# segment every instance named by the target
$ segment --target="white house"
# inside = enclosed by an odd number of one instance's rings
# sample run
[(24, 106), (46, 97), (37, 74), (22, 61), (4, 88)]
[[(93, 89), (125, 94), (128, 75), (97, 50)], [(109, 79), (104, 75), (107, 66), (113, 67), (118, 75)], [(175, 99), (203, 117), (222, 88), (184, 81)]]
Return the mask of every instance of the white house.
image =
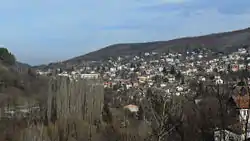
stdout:
[[(248, 94), (242, 96), (240, 95), (231, 97), (234, 99), (234, 100), (238, 108), (239, 112), (239, 119), (242, 126), (243, 124), (242, 129), (244, 131), (246, 131), (244, 127), (246, 126), (244, 126), (248, 120), (248, 123), (250, 123), (250, 116), (247, 120), (247, 117), (249, 109), (249, 98)], [(250, 138), (249, 126), (247, 130), (248, 131), (247, 136), (247, 138)], [(244, 134), (240, 136), (242, 136), (241, 139), (244, 140), (244, 135)]]
[(224, 81), (222, 79), (218, 79), (214, 81), (216, 82), (215, 83), (218, 85), (223, 84)]
[(162, 88), (167, 86), (167, 85), (162, 83), (161, 85), (160, 83), (160, 87), (162, 87)]
[(81, 76), (79, 77), (86, 79), (96, 79), (100, 77), (100, 74), (81, 74)]
[(199, 81), (206, 81), (206, 78), (204, 76), (200, 76), (199, 79)]
[(240, 54), (244, 54), (247, 53), (246, 49), (244, 48), (239, 48), (238, 51)]
[(177, 86), (176, 89), (178, 92), (182, 92), (184, 90), (183, 87), (179, 86)]
[(169, 77), (168, 79), (170, 83), (173, 83), (175, 81), (175, 77)]
[(158, 69), (161, 73), (162, 72), (164, 68), (163, 67), (159, 67)]
[(243, 138), (242, 134), (238, 134), (228, 130), (224, 130), (216, 129), (214, 132), (214, 141), (243, 141), (244, 137)]
[(116, 70), (116, 68), (110, 68), (110, 72), (115, 72)]
[(204, 57), (202, 55), (198, 55), (198, 59), (199, 57), (200, 59)]
[(151, 54), (147, 52), (143, 55), (148, 56)]
[(239, 64), (239, 68), (240, 70), (244, 70), (246, 67), (247, 66), (243, 64)]

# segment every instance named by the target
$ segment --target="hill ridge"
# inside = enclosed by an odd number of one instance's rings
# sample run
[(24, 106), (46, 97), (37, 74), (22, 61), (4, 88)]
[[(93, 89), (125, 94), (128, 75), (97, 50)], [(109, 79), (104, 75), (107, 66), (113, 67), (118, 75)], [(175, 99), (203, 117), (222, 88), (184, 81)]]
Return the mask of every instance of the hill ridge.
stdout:
[[(217, 51), (229, 52), (234, 51), (238, 48), (244, 45), (249, 47), (250, 43), (250, 28), (245, 28), (245, 29), (223, 32), (208, 34), (206, 35), (187, 37), (178, 38), (165, 41), (155, 41), (139, 43), (120, 43), (106, 46), (106, 47), (88, 53), (84, 55), (78, 56), (64, 61), (61, 63), (68, 63), (72, 64), (83, 61), (96, 61), (105, 59), (109, 57), (114, 57), (130, 55), (135, 55), (139, 54), (143, 52), (164, 52), (168, 51), (183, 52), (187, 49), (201, 48), (205, 48)], [(55, 62), (51, 64), (56, 64)]]

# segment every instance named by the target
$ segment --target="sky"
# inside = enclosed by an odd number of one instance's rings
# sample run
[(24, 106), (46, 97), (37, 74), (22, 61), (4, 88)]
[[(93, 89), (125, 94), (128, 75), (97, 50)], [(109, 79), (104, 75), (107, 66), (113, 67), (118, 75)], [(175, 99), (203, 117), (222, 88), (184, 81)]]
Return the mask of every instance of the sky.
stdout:
[(165, 40), (189, 36), (195, 36), (226, 31), (241, 29), (250, 27), (250, 11), (248, 7), (250, 6), (250, 0), (4, 0), (0, 2), (0, 45), (8, 48), (16, 56), (17, 60), (33, 65), (44, 64), (57, 61), (64, 60), (91, 52), (112, 44), (120, 43), (143, 42)]

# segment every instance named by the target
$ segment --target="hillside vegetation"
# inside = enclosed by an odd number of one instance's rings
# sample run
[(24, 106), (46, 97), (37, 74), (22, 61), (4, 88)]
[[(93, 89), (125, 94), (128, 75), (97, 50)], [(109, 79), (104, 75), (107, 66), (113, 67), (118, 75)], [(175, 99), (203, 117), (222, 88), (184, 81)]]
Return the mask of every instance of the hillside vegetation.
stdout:
[(36, 76), (35, 72), (27, 66), (24, 65), (16, 61), (16, 59), (14, 55), (10, 52), (9, 52), (7, 48), (0, 48), (0, 91), (1, 95), (0, 96), (2, 104), (6, 102), (6, 98), (17, 101), (19, 101), (21, 97), (21, 99), (27, 99), (24, 97), (28, 97), (31, 98), (30, 96), (34, 97), (39, 94), (44, 87), (45, 87), (46, 83), (46, 78), (41, 78), (43, 77)]
[(7, 48), (0, 48), (0, 58), (1, 62), (5, 65), (14, 65), (16, 61), (15, 56), (9, 52)]

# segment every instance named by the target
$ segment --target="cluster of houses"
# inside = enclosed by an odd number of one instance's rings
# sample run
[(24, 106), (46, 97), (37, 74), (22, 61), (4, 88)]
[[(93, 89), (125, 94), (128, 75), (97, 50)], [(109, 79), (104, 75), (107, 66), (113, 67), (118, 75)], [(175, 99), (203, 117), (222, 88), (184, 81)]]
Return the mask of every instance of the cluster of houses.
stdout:
[[(191, 80), (204, 81), (210, 81), (215, 84), (223, 84), (225, 80), (221, 76), (222, 73), (236, 72), (242, 70), (246, 69), (250, 69), (250, 64), (247, 64), (246, 61), (250, 60), (250, 57), (247, 56), (248, 53), (246, 49), (240, 48), (238, 51), (228, 55), (220, 55), (214, 56), (212, 51), (202, 49), (194, 51), (188, 51), (184, 54), (176, 53), (166, 53), (146, 52), (145, 54), (138, 56), (128, 56), (113, 58), (108, 59), (107, 61), (97, 62), (93, 62), (94, 65), (89, 64), (84, 66), (79, 64), (75, 65), (74, 70), (70, 71), (63, 70), (63, 68), (57, 68), (57, 75), (70, 77), (72, 79), (80, 77), (85, 79), (102, 78), (104, 81), (104, 87), (112, 88), (118, 85), (120, 86), (124, 86), (123, 89), (135, 88), (156, 87), (161, 88), (167, 91), (171, 91), (178, 94), (184, 93), (189, 90), (188, 85)], [(52, 73), (52, 70), (42, 71), (37, 70), (37, 73), (41, 75), (47, 75)], [(214, 75), (213, 79), (210, 78), (210, 75)]]
[[(224, 76), (230, 73), (236, 73), (242, 71), (250, 71), (250, 57), (247, 49), (241, 48), (237, 51), (227, 55), (221, 54), (214, 55), (215, 53), (206, 49), (201, 49), (193, 51), (188, 51), (184, 54), (176, 53), (165, 53), (147, 52), (142, 55), (134, 56), (126, 56), (107, 59), (109, 60), (104, 61), (88, 63), (88, 65), (75, 65), (73, 71), (67, 71), (62, 68), (58, 68), (56, 71), (56, 75), (69, 77), (73, 79), (77, 78), (92, 79), (101, 78), (104, 82), (103, 84), (105, 88), (109, 88), (115, 91), (119, 91), (131, 89), (137, 89), (144, 90), (147, 88), (153, 87), (164, 91), (169, 94), (182, 95), (190, 94), (191, 89), (189, 84), (193, 82), (197, 83), (202, 82), (217, 85), (222, 85), (229, 82), (225, 78)], [(233, 98), (240, 112), (240, 122), (250, 121), (250, 116), (247, 115), (250, 104), (248, 104), (249, 98), (248, 96), (238, 96)], [(245, 136), (243, 133), (237, 133), (227, 130), (219, 129), (215, 131), (215, 140), (244, 140)], [(137, 105), (128, 105), (123, 108), (126, 108), (133, 112), (139, 111)], [(48, 75), (54, 72), (52, 70), (40, 71), (36, 71), (40, 75)], [(226, 133), (226, 137), (221, 138), (222, 132)], [(250, 138), (250, 131), (246, 136)], [(230, 79), (231, 83), (236, 83), (231, 80)]]

